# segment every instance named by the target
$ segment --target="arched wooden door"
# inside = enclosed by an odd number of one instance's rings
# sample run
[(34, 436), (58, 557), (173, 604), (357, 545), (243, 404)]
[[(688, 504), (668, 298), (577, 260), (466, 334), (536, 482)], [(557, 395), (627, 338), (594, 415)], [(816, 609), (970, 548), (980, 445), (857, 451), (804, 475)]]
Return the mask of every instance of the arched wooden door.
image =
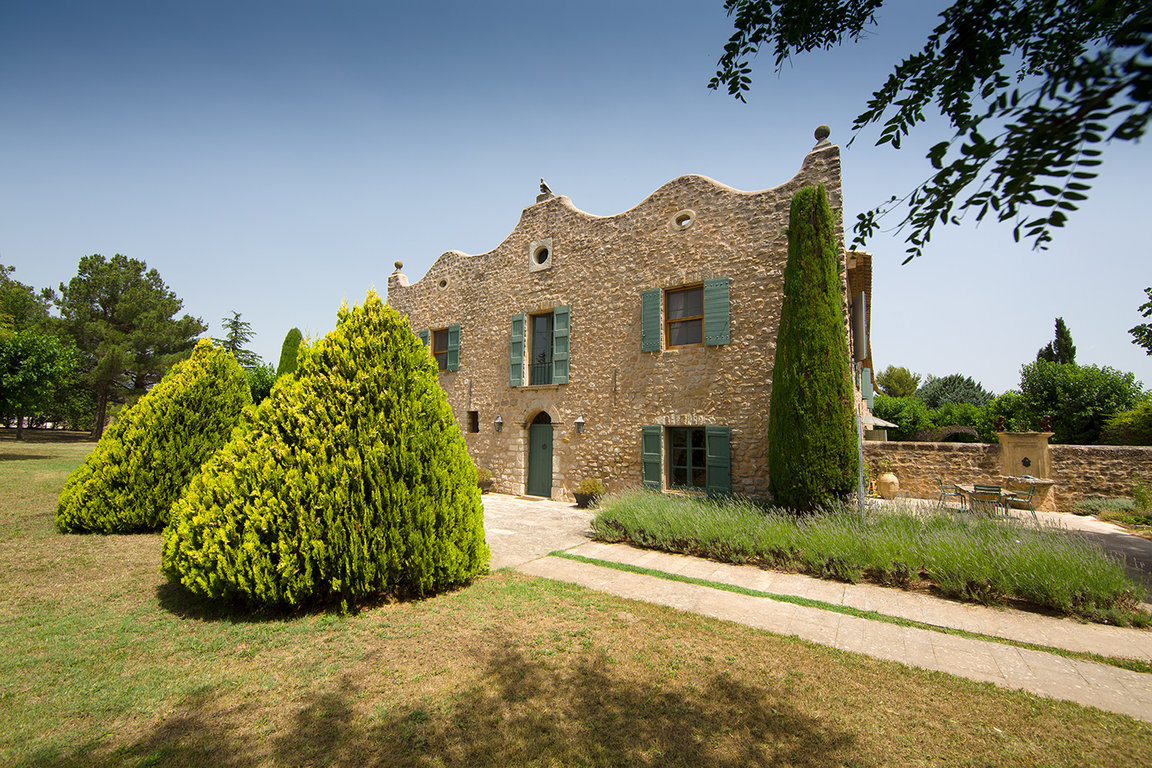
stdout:
[(552, 483), (553, 426), (549, 414), (542, 412), (533, 419), (528, 431), (528, 470), (526, 488), (526, 495), (551, 497)]

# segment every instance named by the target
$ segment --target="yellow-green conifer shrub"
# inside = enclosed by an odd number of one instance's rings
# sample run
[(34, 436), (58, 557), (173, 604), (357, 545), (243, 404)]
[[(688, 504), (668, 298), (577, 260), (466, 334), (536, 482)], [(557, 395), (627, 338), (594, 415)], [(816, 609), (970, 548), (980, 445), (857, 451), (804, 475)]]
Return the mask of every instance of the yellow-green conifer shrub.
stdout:
[(340, 311), (336, 329), (302, 353), (294, 377), (280, 377), (270, 396), (252, 411), (227, 445), (204, 466), (175, 507), (163, 540), (162, 569), (169, 579), (202, 596), (263, 606), (297, 606), (308, 603), (361, 604), (383, 594), (418, 597), (466, 582), (486, 569), (488, 557), (483, 528), (483, 510), (473, 466), (443, 390), (438, 386), (435, 363), (401, 316), (370, 292), (364, 305)]
[(66, 481), (58, 503), (56, 522), (62, 532), (122, 533), (158, 530), (167, 523), (170, 508), (204, 462), (226, 443), (244, 408), (252, 402), (245, 372), (228, 352), (202, 339), (189, 358), (174, 364), (163, 378), (105, 432), (88, 458)]

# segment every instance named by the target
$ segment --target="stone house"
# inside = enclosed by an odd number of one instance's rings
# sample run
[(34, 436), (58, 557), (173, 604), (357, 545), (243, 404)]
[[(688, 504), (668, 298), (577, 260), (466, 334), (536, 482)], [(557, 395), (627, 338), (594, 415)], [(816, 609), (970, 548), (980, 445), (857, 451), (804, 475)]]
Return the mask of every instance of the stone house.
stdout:
[[(753, 192), (740, 191), (695, 174), (671, 180), (629, 211), (605, 218), (587, 214), (545, 188), (501, 245), (482, 255), (446, 251), (419, 281), (410, 284), (398, 261), (388, 280), (388, 303), (406, 316), (440, 366), (439, 377), (476, 465), (492, 471), (496, 491), (568, 500), (582, 478), (599, 478), (611, 491), (640, 484), (662, 490), (693, 489), (761, 496), (767, 494), (767, 428), (777, 330), (780, 318), (790, 199), (802, 186), (824, 184), (836, 219), (837, 237), (843, 242), (840, 151), (818, 131), (819, 144), (805, 157), (797, 175), (779, 187)], [(858, 414), (867, 420), (871, 362), (867, 338), (871, 272), (868, 254), (843, 252), (844, 324), (856, 378)]]

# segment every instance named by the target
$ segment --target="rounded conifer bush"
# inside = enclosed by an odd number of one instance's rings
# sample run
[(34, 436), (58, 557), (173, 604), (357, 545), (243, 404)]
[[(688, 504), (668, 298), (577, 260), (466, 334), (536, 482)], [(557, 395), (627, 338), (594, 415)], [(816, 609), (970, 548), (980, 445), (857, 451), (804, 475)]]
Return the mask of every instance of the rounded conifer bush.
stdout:
[(775, 357), (769, 419), (769, 488), (775, 504), (797, 510), (811, 510), (836, 497), (846, 496), (856, 486), (859, 468), (857, 437), (854, 418), (854, 397), (841, 302), (841, 284), (832, 217), (824, 187), (804, 187), (793, 196), (788, 233), (788, 258), (784, 278), (784, 296)]
[(252, 402), (246, 374), (230, 353), (204, 339), (198, 343), (190, 357), (173, 365), (162, 379), (106, 431), (84, 463), (66, 481), (58, 503), (56, 522), (62, 532), (122, 533), (159, 530), (167, 523), (170, 509), (201, 465), (227, 441), (244, 408)]
[(483, 510), (472, 461), (437, 378), (435, 363), (401, 316), (370, 292), (364, 306), (341, 309), (336, 329), (302, 353), (294, 377), (281, 377), (266, 400), (249, 412), (229, 443), (206, 464), (174, 508), (172, 520), (165, 532), (161, 568), (169, 579), (202, 596), (263, 606), (291, 607), (319, 603), (359, 604), (382, 595), (422, 596), (466, 582), (485, 570), (489, 557), (483, 529)]

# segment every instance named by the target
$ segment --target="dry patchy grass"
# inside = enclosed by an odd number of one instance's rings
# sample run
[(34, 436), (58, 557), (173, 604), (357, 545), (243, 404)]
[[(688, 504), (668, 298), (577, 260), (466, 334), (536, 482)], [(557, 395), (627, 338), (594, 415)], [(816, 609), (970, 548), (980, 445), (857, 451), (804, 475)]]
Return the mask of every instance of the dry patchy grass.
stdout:
[[(1127, 718), (863, 657), (714, 620), (502, 571), (465, 589), (419, 602), (384, 604), (347, 617), (324, 613), (250, 616), (201, 602), (166, 584), (158, 572), (159, 536), (62, 536), (53, 529), (54, 500), (65, 475), (83, 456), (84, 446), (38, 446), (49, 458), (0, 461), (0, 698), (0, 764), (27, 766), (177, 766), (326, 765), (451, 766), (670, 765), (677, 766), (1148, 765), (1152, 726)], [(24, 450), (3, 442), (0, 455)]]

